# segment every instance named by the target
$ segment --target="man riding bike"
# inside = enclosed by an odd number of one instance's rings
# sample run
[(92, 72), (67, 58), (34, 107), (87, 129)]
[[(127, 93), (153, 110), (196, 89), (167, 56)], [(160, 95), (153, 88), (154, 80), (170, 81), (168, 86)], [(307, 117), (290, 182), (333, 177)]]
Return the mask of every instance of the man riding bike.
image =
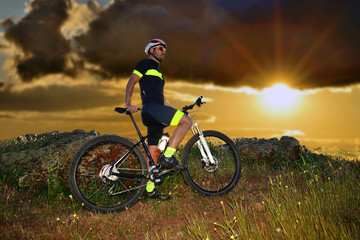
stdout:
[[(179, 163), (174, 156), (177, 148), (185, 136), (192, 125), (192, 119), (188, 116), (179, 110), (172, 108), (164, 94), (164, 90), (165, 80), (162, 73), (159, 69), (159, 66), (165, 58), (167, 45), (162, 39), (151, 39), (146, 45), (145, 52), (149, 57), (141, 61), (137, 64), (126, 86), (125, 107), (129, 109), (131, 113), (137, 112), (138, 108), (130, 103), (135, 85), (139, 82), (142, 102), (142, 108), (141, 115), (143, 124), (146, 126), (149, 136), (148, 140), (149, 150), (155, 163), (180, 170), (186, 170), (186, 167)], [(163, 155), (159, 158), (161, 152), (157, 145), (163, 134), (163, 129), (167, 126), (177, 126)], [(155, 184), (149, 180), (146, 189), (146, 196), (166, 200), (171, 197), (162, 194), (155, 189)]]

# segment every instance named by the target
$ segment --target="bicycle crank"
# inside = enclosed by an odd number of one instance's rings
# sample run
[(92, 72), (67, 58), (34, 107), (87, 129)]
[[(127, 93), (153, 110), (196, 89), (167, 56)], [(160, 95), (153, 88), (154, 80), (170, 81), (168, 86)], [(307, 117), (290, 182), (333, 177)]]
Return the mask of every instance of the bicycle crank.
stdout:
[(149, 177), (151, 181), (157, 183), (161, 183), (163, 180), (163, 176), (159, 176), (159, 174), (163, 171), (156, 166), (152, 166), (149, 171)]

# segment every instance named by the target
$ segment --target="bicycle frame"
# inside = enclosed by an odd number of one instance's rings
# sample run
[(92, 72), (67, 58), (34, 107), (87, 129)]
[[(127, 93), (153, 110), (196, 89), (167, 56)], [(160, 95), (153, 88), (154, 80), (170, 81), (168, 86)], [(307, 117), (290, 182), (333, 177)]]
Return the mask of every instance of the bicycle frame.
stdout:
[[(164, 181), (164, 176), (173, 173), (179, 172), (178, 168), (167, 168), (161, 164), (156, 165), (151, 153), (156, 146), (148, 146), (147, 141), (153, 132), (143, 136), (130, 110), (126, 108), (116, 107), (115, 111), (122, 114), (126, 113), (130, 117), (139, 138), (132, 141), (120, 136), (107, 134), (99, 136), (86, 142), (74, 155), (69, 166), (69, 186), (73, 195), (86, 209), (103, 213), (107, 213), (124, 210), (134, 205), (146, 190), (146, 186), (149, 180), (155, 183), (160, 183)], [(239, 180), (241, 169), (241, 160), (239, 152), (231, 139), (221, 132), (210, 130), (202, 132), (195, 121), (191, 127), (192, 134), (194, 134), (184, 146), (181, 155), (182, 164), (188, 168), (186, 171), (181, 171), (185, 181), (193, 190), (205, 196), (214, 196), (226, 194), (233, 189)], [(188, 111), (205, 103), (200, 96), (195, 103), (182, 108), (182, 112), (190, 117)], [(116, 195), (120, 197), (112, 197)]]
[[(124, 154), (113, 164), (113, 167), (116, 167), (122, 163), (129, 155), (133, 149), (137, 147), (141, 143), (145, 150), (149, 160), (149, 172), (156, 167), (154, 160), (151, 155), (149, 148), (145, 141), (149, 137), (149, 133), (145, 136), (142, 135), (140, 130), (131, 112), (127, 109), (119, 108), (119, 110), (114, 110), (120, 113), (125, 113), (130, 116), (132, 122), (140, 139)], [(216, 162), (204, 137), (203, 133), (200, 129), (197, 122), (193, 122), (191, 129), (193, 135), (199, 135), (199, 141), (196, 142), (204, 161), (207, 166), (215, 166)], [(130, 174), (118, 173), (111, 171), (113, 175), (121, 177), (125, 177), (132, 178), (139, 177), (143, 178), (148, 176), (134, 174)], [(158, 176), (159, 177), (166, 175), (174, 171), (174, 169), (170, 169), (159, 173)], [(190, 116), (187, 110), (192, 108), (195, 104), (192, 104), (194, 105), (184, 107), (183, 109), (185, 114), (187, 114), (190, 118)], [(202, 97), (198, 99), (202, 100)]]
[[(145, 141), (149, 136), (149, 133), (145, 136), (142, 135), (140, 129), (139, 129), (133, 116), (127, 109), (125, 114), (129, 115), (135, 128), (140, 140), (138, 141), (125, 153), (113, 164), (113, 167), (116, 167), (122, 163), (129, 155), (134, 148), (135, 148), (141, 143), (143, 146), (149, 159), (149, 167), (150, 167), (148, 171), (150, 172), (150, 170), (156, 167), (156, 165), (152, 157), (149, 149), (148, 146)], [(134, 174), (118, 173), (111, 171), (111, 174), (119, 177), (132, 178), (140, 177), (141, 178), (147, 178), (149, 177), (144, 175)], [(169, 169), (158, 174), (158, 177), (161, 177), (171, 173), (175, 171), (174, 169)]]
[(148, 147), (145, 141), (148, 138), (149, 134), (148, 134), (145, 136), (142, 135), (140, 130), (137, 125), (133, 116), (130, 112), (125, 113), (128, 115), (129, 115), (135, 128), (138, 135), (140, 139), (138, 142), (137, 141), (133, 147), (132, 147), (116, 161), (113, 165), (116, 166), (122, 162), (130, 153), (131, 151), (141, 143), (142, 143), (143, 146), (149, 158), (149, 165), (151, 166), (155, 165), (155, 163), (152, 157)]

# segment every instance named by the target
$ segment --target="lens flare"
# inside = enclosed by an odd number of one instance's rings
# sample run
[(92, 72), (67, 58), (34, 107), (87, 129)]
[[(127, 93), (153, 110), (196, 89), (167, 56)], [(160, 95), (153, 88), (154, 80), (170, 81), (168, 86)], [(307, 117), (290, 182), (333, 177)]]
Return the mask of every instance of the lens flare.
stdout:
[(301, 92), (290, 88), (284, 84), (277, 84), (269, 88), (265, 88), (260, 95), (262, 104), (264, 109), (272, 113), (289, 113), (296, 109), (299, 102)]

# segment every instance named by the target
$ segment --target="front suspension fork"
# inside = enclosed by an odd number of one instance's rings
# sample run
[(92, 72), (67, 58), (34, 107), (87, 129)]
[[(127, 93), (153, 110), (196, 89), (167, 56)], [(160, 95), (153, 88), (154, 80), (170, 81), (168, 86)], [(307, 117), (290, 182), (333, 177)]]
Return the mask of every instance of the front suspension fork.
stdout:
[(204, 137), (203, 133), (200, 129), (197, 123), (198, 122), (194, 122), (192, 128), (191, 126), (191, 130), (194, 135), (198, 134), (199, 135), (199, 139), (196, 143), (205, 162), (208, 167), (208, 165), (212, 165), (212, 166), (216, 164), (208, 145)]

